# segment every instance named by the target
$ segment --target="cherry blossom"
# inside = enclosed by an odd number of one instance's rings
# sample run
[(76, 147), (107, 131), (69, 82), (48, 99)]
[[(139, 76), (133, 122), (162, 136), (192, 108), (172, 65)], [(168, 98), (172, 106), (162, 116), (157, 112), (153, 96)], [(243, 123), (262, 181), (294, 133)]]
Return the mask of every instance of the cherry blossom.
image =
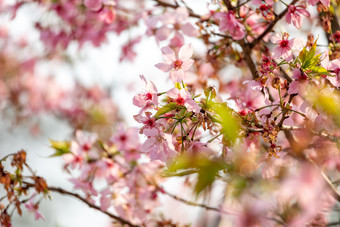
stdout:
[(219, 24), (219, 28), (221, 32), (223, 32), (228, 31), (234, 39), (238, 40), (242, 39), (245, 35), (245, 29), (243, 24), (241, 24), (239, 20), (237, 20), (233, 12), (231, 11), (227, 11), (229, 12), (219, 12), (215, 14), (215, 17), (220, 20)]
[(296, 79), (294, 81), (293, 80), (289, 86), (288, 93), (289, 94), (295, 94), (302, 90), (301, 87), (308, 83), (307, 78), (308, 80), (308, 76), (303, 72), (301, 72), (301, 70), (297, 68), (293, 70), (293, 72), (292, 79)]
[(177, 154), (172, 143), (172, 136), (168, 134), (159, 133), (155, 133), (155, 131), (148, 131), (145, 135), (149, 137), (148, 138), (142, 145), (141, 151), (148, 154), (151, 160), (159, 160), (165, 162), (170, 162), (175, 158)]
[[(288, 4), (274, 0), (228, 1), (204, 1), (203, 5), (188, 1), (140, 0), (0, 1), (0, 14), (3, 21), (0, 31), (0, 114), (6, 126), (12, 130), (18, 125), (30, 132), (43, 133), (45, 118), (60, 121), (69, 126), (61, 141), (50, 139), (52, 160), (61, 159), (64, 173), (73, 185), (72, 191), (53, 184), (38, 175), (39, 167), (30, 165), (31, 149), (16, 151), (7, 148), (0, 156), (0, 186), (5, 195), (0, 198), (0, 226), (11, 226), (11, 214), (22, 214), (22, 208), (35, 215), (35, 219), (46, 219), (39, 212), (39, 202), (55, 193), (72, 197), (108, 217), (110, 223), (123, 226), (181, 226), (205, 224), (225, 226), (231, 223), (236, 226), (318, 226), (335, 225), (336, 201), (340, 201), (338, 189), (340, 154), (338, 143), (340, 139), (340, 95), (338, 89), (340, 85), (339, 36), (335, 15), (339, 7), (327, 0), (292, 1)], [(144, 45), (150, 41), (161, 48), (164, 61), (155, 65), (160, 70), (169, 74), (171, 83), (165, 83), (167, 77), (152, 75), (160, 81), (150, 81), (141, 75), (142, 87), (138, 92), (112, 93), (112, 86), (125, 87), (118, 78), (113, 85), (101, 80), (98, 86), (83, 80), (81, 73), (96, 67), (97, 62), (90, 59), (95, 50), (105, 59), (103, 49), (113, 50), (114, 58), (109, 59), (140, 71), (154, 66), (151, 54)], [(200, 208), (199, 220), (179, 218), (180, 204), (185, 204), (185, 209)], [(141, 67), (135, 59), (141, 52), (148, 57)], [(114, 100), (132, 96), (122, 109)], [(291, 40), (289, 23), (300, 30)], [(29, 28), (16, 29), (24, 17)], [(27, 18), (23, 11), (34, 9), (35, 16)], [(62, 76), (68, 76), (70, 84), (63, 84)], [(95, 76), (101, 79), (102, 70), (95, 70)], [(172, 201), (176, 209), (175, 215), (171, 215)], [(135, 121), (129, 127), (132, 114)], [(124, 110), (133, 106), (133, 112)], [(115, 66), (114, 62), (103, 69)], [(116, 75), (128, 75), (121, 71)]]
[(192, 98), (191, 94), (187, 91), (184, 89), (178, 90), (177, 88), (173, 88), (167, 92), (167, 94), (172, 100), (174, 102), (178, 104), (186, 107), (188, 111), (192, 111), (197, 113), (200, 111), (200, 107), (198, 105)]
[(164, 63), (159, 63), (155, 65), (156, 67), (164, 72), (170, 72), (170, 77), (173, 82), (182, 82), (185, 78), (185, 74), (184, 72), (188, 70), (194, 62), (194, 60), (190, 59), (193, 53), (193, 49), (191, 45), (192, 44), (187, 44), (183, 46), (182, 46), (179, 51), (178, 53), (178, 57), (176, 57), (175, 53), (170, 47), (166, 46), (161, 49), (163, 57), (164, 58), (166, 62)]
[(146, 81), (145, 77), (142, 75), (140, 75), (140, 77), (143, 83), (145, 89), (144, 92), (139, 93), (133, 97), (133, 104), (139, 107), (143, 107), (149, 105), (147, 104), (152, 104), (156, 106), (158, 105), (158, 97), (157, 93), (158, 91), (155, 85), (150, 81)]
[(286, 20), (288, 24), (293, 23), (293, 25), (299, 29), (301, 28), (302, 20), (301, 16), (299, 15), (301, 14), (306, 17), (309, 17), (310, 15), (308, 11), (307, 11), (303, 5), (293, 6), (295, 5), (289, 5), (288, 9), (288, 13), (286, 15)]
[(119, 126), (116, 132), (111, 138), (110, 140), (117, 146), (117, 149), (127, 151), (132, 150), (136, 150), (138, 149), (140, 144), (139, 145), (138, 129), (136, 128), (132, 128), (132, 127), (125, 130), (123, 125), (119, 125)]
[(289, 34), (287, 33), (282, 34), (276, 33), (271, 39), (271, 41), (275, 44), (279, 44), (273, 50), (273, 58), (275, 59), (282, 58), (287, 61), (291, 61), (293, 58), (293, 54), (292, 50), (297, 50), (301, 49), (304, 45), (304, 41), (300, 38), (295, 38), (288, 40)]
[(25, 203), (25, 206), (28, 211), (32, 213), (34, 213), (35, 219), (36, 220), (42, 219), (42, 220), (46, 221), (45, 217), (38, 211), (39, 207), (39, 203), (34, 203), (33, 201), (35, 196), (33, 195), (29, 200), (29, 201)]

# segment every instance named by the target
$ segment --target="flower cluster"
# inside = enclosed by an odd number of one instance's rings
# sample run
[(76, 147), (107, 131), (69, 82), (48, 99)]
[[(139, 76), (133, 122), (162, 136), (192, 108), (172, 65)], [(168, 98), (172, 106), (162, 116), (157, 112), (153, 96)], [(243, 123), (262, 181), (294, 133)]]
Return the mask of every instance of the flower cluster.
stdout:
[[(67, 121), (73, 131), (73, 137), (64, 141), (51, 140), (52, 156), (63, 159), (63, 168), (73, 186), (73, 191), (47, 185), (44, 179), (36, 175), (26, 161), (26, 152), (20, 151), (0, 158), (0, 183), (7, 195), (0, 198), (0, 222), (2, 226), (11, 226), (11, 214), (15, 211), (21, 215), (23, 206), (39, 220), (46, 220), (39, 210), (40, 201), (51, 192), (72, 196), (124, 226), (184, 226), (187, 220), (177, 223), (170, 218), (164, 205), (169, 198), (205, 211), (217, 212), (219, 219), (209, 222), (208, 212), (201, 213), (208, 225), (230, 223), (234, 226), (320, 226), (340, 224), (331, 222), (330, 214), (336, 210), (336, 203), (340, 201), (339, 183), (340, 157), (339, 143), (340, 139), (340, 34), (337, 16), (339, 7), (332, 1), (323, 0), (291, 1), (254, 0), (250, 1), (207, 1), (204, 13), (190, 7), (188, 0), (176, 1), (155, 0), (149, 1), (90, 0), (18, 1), (14, 4), (6, 1), (0, 1), (0, 15), (11, 12), (14, 20), (17, 13), (27, 5), (33, 5), (54, 20), (33, 21), (45, 48), (42, 54), (35, 54), (28, 38), (17, 39), (5, 29), (0, 29), (0, 114), (9, 115), (19, 123), (23, 120), (37, 119), (42, 114), (51, 114)], [(153, 36), (164, 61), (146, 62), (159, 76), (159, 81), (150, 81), (147, 75), (139, 75), (142, 86), (129, 102), (135, 106), (134, 120), (138, 127), (129, 127), (124, 122), (124, 115), (113, 102), (109, 92), (97, 86), (86, 87), (76, 80), (74, 86), (66, 89), (51, 76), (41, 75), (40, 62), (64, 61), (72, 42), (80, 47), (89, 42), (99, 47), (112, 33), (129, 38), (123, 42), (119, 61), (127, 60), (133, 62), (138, 53), (134, 47), (143, 44), (142, 40)], [(180, 196), (167, 191), (171, 177), (184, 179), (179, 183)], [(212, 201), (195, 202), (183, 192), (190, 190), (198, 201), (208, 196)], [(322, 34), (303, 34), (310, 27), (309, 32), (321, 30)], [(158, 86), (161, 81), (170, 83), (169, 87)], [(222, 188), (224, 193), (215, 193)]]

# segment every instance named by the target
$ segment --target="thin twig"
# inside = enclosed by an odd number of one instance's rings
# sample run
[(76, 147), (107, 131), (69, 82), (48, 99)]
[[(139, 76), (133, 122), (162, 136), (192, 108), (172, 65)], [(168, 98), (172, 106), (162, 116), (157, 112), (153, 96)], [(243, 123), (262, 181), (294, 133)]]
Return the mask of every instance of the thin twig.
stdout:
[(222, 209), (214, 207), (209, 206), (205, 204), (189, 201), (178, 196), (173, 194), (166, 191), (162, 188), (163, 189), (160, 189), (163, 193), (176, 200), (191, 206), (199, 207), (204, 208), (204, 209), (213, 211), (218, 212), (224, 214), (231, 215), (235, 215), (234, 213), (225, 211)]
[[(95, 205), (91, 203), (81, 196), (79, 194), (68, 191), (59, 187), (48, 186), (47, 190), (54, 192), (61, 193), (59, 194), (67, 195), (71, 196), (80, 200), (89, 206), (89, 207), (99, 211), (105, 214), (111, 218), (114, 219), (122, 224), (127, 225), (131, 227), (138, 227), (138, 225), (135, 225), (128, 221), (124, 219), (109, 212), (103, 210), (98, 206)], [(24, 183), (29, 187), (34, 187), (34, 184), (27, 182), (22, 182)]]
[[(153, 0), (156, 2), (157, 6), (161, 6), (175, 9), (179, 7), (180, 6), (172, 4), (165, 2), (164, 2), (160, 0)], [(192, 17), (196, 18), (201, 19), (201, 16), (189, 10), (189, 15)]]

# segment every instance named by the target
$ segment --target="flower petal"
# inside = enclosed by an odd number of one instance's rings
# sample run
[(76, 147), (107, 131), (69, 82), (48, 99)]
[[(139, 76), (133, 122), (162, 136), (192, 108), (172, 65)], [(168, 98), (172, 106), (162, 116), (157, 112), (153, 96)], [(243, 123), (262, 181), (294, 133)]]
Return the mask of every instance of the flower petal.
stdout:
[(189, 60), (184, 61), (182, 65), (182, 69), (183, 71), (187, 71), (191, 66), (194, 62), (195, 61), (191, 59), (187, 59)]
[(182, 46), (179, 51), (179, 59), (181, 59), (183, 61), (187, 60), (191, 57), (193, 53), (193, 49), (191, 45), (192, 44), (187, 44), (183, 46)]
[(154, 66), (164, 72), (168, 72), (172, 69), (172, 65), (164, 63), (159, 63)]
[(172, 81), (176, 83), (177, 82), (179, 83), (183, 81), (184, 79), (184, 71), (180, 69), (181, 70), (175, 70), (170, 72), (170, 77)]
[(162, 53), (165, 60), (169, 62), (172, 62), (176, 60), (175, 52), (170, 48), (170, 47), (166, 46), (162, 48), (161, 49)]

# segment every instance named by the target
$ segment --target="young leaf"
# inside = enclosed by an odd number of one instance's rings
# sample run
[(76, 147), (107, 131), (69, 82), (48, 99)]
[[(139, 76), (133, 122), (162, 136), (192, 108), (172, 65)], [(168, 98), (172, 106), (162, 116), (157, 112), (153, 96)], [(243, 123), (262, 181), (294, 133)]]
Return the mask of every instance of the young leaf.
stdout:
[(70, 151), (70, 143), (67, 141), (55, 141), (50, 139), (51, 146), (56, 152), (49, 157), (56, 157), (61, 156), (68, 153), (72, 153)]
[(178, 105), (175, 103), (170, 103), (160, 108), (155, 115), (155, 117), (158, 117), (171, 111), (177, 108)]
[(224, 136), (227, 139), (232, 142), (236, 140), (238, 136), (238, 132), (240, 128), (240, 123), (238, 119), (234, 116), (233, 117), (232, 110), (225, 104), (217, 103), (213, 103), (211, 106), (212, 110), (216, 113), (215, 117), (217, 117), (217, 121), (220, 123), (222, 127), (221, 132)]

